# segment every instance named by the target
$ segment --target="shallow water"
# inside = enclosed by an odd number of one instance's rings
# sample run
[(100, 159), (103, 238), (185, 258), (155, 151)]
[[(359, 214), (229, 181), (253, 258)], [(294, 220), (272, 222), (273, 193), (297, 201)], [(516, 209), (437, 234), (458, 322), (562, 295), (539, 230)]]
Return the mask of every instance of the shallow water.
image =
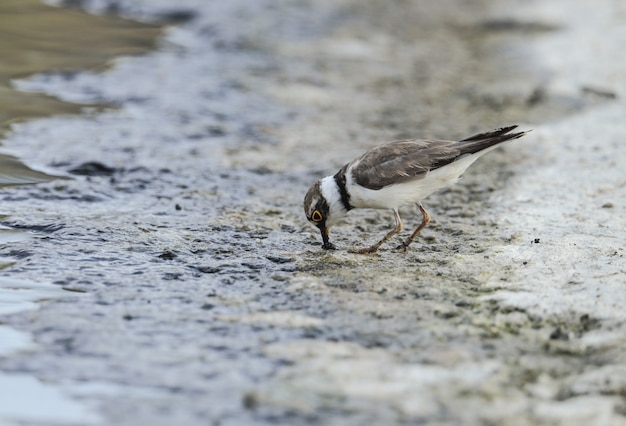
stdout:
[(59, 390), (28, 375), (10, 374), (0, 374), (0, 398), (3, 402), (0, 408), (0, 418), (3, 424), (9, 426), (27, 424), (52, 424), (75, 425), (91, 425), (102, 424), (102, 418), (92, 411), (63, 395)]
[[(74, 425), (101, 424), (102, 419), (93, 411), (84, 407), (70, 398), (67, 391), (41, 381), (34, 376), (26, 374), (13, 374), (0, 373), (0, 419), (3, 425), (17, 425), (25, 422)], [(13, 279), (6, 277), (0, 277), (0, 315), (4, 316), (39, 309), (41, 303), (55, 299), (72, 297), (73, 294), (55, 285)], [(20, 356), (40, 349), (33, 339), (31, 334), (0, 325), (0, 357)], [(25, 240), (23, 236), (15, 234), (10, 238), (3, 238), (0, 244)]]
[(29, 76), (39, 72), (55, 72), (70, 80), (77, 71), (83, 69), (96, 69), (108, 66), (109, 61), (121, 55), (134, 55), (144, 53), (155, 48), (155, 41), (162, 31), (161, 27), (121, 19), (114, 16), (102, 17), (87, 14), (77, 9), (64, 9), (47, 5), (37, 0), (4, 0), (0, 6), (0, 17), (2, 24), (0, 31), (0, 49), (4, 53), (0, 69), (0, 104), (1, 110), (0, 123), (62, 113), (79, 113), (83, 106), (65, 102), (44, 93), (27, 93), (15, 90), (11, 80)]
[[(160, 49), (144, 57), (121, 60), (109, 71), (77, 73), (71, 82), (56, 73), (20, 80), (20, 89), (50, 93), (65, 101), (114, 103), (119, 109), (15, 124), (6, 144), (22, 158), (74, 179), (6, 189), (2, 192), (3, 223), (35, 237), (0, 247), (0, 254), (14, 262), (2, 275), (85, 293), (39, 303), (41, 309), (5, 317), (6, 324), (30, 334), (39, 349), (0, 359), (3, 372), (25, 372), (65, 390), (114, 424), (229, 424), (587, 424), (594, 419), (621, 420), (623, 371), (622, 267), (623, 243), (623, 177), (618, 172), (621, 105), (602, 93), (623, 91), (618, 72), (599, 78), (597, 71), (620, 69), (608, 46), (591, 70), (569, 41), (591, 48), (597, 40), (620, 51), (620, 14), (601, 15), (603, 8), (582, 13), (574, 6), (476, 2), (405, 2), (395, 5), (351, 1), (289, 2), (210, 2), (183, 0), (175, 8), (194, 11), (192, 20), (167, 30)], [(376, 256), (357, 256), (345, 250), (386, 233), (392, 221), (389, 212), (356, 211), (331, 233), (339, 251), (320, 251), (319, 233), (303, 219), (301, 200), (309, 184), (381, 140), (415, 136), (455, 138), (513, 122), (535, 130), (530, 135), (485, 157), (469, 170), (461, 183), (425, 200), (434, 220), (405, 255), (384, 250)], [(170, 1), (116, 2), (119, 13), (147, 18), (174, 12)], [(80, 3), (94, 12), (113, 3), (93, 0)], [(401, 211), (409, 229), (415, 210)], [(595, 30), (600, 23), (611, 37)]]
[[(14, 80), (41, 72), (53, 72), (70, 81), (78, 70), (103, 68), (110, 65), (109, 61), (122, 55), (134, 55), (144, 53), (156, 47), (155, 41), (162, 31), (160, 26), (143, 24), (118, 18), (114, 16), (101, 17), (88, 14), (76, 9), (63, 9), (46, 5), (38, 0), (5, 0), (0, 5), (0, 49), (3, 53), (0, 63), (0, 133), (4, 134), (13, 122), (57, 114), (76, 114), (81, 112), (87, 105), (63, 101), (51, 95), (37, 91), (30, 93), (16, 89)], [(54, 177), (30, 169), (12, 157), (0, 153), (0, 186), (35, 183), (49, 180)], [(102, 107), (102, 103), (96, 99), (90, 107)]]

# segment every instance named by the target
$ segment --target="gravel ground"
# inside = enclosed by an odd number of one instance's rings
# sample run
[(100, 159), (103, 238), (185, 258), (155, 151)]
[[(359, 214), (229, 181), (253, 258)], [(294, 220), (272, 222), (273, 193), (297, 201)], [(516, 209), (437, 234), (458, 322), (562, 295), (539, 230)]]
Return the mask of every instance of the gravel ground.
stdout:
[[(111, 12), (151, 22), (173, 17), (185, 22), (168, 29), (157, 51), (141, 57), (120, 59), (107, 73), (49, 73), (15, 83), (21, 90), (45, 92), (70, 102), (111, 104), (118, 108), (15, 124), (2, 149), (45, 172), (74, 178), (2, 190), (2, 224), (32, 233), (35, 237), (0, 246), (0, 257), (11, 260), (1, 278), (49, 285), (68, 294), (41, 302), (39, 309), (6, 314), (1, 322), (32, 337), (28, 350), (0, 357), (0, 368), (8, 379), (19, 373), (53, 386), (88, 411), (61, 424), (243, 425), (250, 424), (606, 425), (624, 425), (626, 373), (624, 231), (626, 225), (622, 141), (626, 133), (620, 96), (625, 90), (623, 48), (626, 8), (614, 0), (603, 0), (592, 5), (530, 1), (359, 2), (355, 0), (223, 2), (181, 1), (95, 1), (76, 2), (93, 13)], [(377, 240), (394, 222), (389, 211), (357, 211), (332, 232), (339, 251), (321, 251), (319, 234), (304, 218), (301, 201), (308, 186), (378, 142), (407, 137), (457, 138), (515, 122), (533, 133), (483, 158), (468, 171), (462, 182), (424, 201), (434, 220), (406, 254), (351, 255), (346, 249)], [(11, 424), (49, 424), (53, 421), (14, 416)], [(402, 210), (407, 229), (419, 220), (417, 209)]]

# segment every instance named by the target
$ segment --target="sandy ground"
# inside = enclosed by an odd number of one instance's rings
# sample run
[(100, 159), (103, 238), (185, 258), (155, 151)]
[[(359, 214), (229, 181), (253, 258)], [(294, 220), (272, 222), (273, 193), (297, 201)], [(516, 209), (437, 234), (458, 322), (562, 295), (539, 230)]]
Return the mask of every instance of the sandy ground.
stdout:
[[(57, 291), (37, 309), (5, 314), (2, 321), (26, 341), (0, 358), (5, 391), (13, 379), (35, 379), (63, 394), (76, 416), (55, 421), (65, 424), (239, 424), (626, 425), (625, 301), (624, 230), (626, 225), (623, 166), (625, 64), (620, 55), (626, 36), (626, 8), (615, 0), (573, 5), (562, 0), (521, 2), (381, 2), (334, 1), (207, 4), (186, 0), (171, 7), (170, 2), (118, 2), (117, 12), (143, 20), (176, 13), (193, 19), (169, 30), (157, 53), (121, 60), (107, 73), (45, 74), (15, 83), (23, 90), (46, 92), (73, 102), (110, 102), (119, 109), (15, 124), (2, 149), (44, 172), (74, 176), (72, 180), (2, 190), (2, 224), (33, 233), (34, 237), (0, 246), (5, 263), (2, 279), (46, 285)], [(434, 220), (405, 255), (385, 250), (374, 256), (351, 255), (346, 249), (375, 240), (393, 224), (390, 212), (357, 211), (332, 232), (339, 251), (322, 252), (318, 233), (303, 218), (301, 201), (308, 186), (377, 142), (414, 136), (456, 138), (514, 122), (534, 132), (478, 161), (459, 184), (424, 201)], [(0, 417), (16, 424), (46, 424), (50, 420), (3, 412)], [(408, 229), (418, 212), (411, 208), (401, 211)], [(102, 11), (107, 2), (91, 1), (84, 4), (92, 12)]]

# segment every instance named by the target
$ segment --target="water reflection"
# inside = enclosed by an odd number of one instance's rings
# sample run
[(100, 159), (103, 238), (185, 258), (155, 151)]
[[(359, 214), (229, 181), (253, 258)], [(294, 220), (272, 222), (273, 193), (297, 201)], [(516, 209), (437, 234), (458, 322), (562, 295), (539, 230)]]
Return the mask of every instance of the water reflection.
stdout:
[(38, 379), (30, 376), (17, 374), (0, 374), (0, 418), (1, 425), (34, 424), (92, 425), (102, 424), (102, 419), (91, 410), (68, 398), (57, 388)]
[(60, 101), (42, 94), (30, 94), (18, 92), (12, 89), (10, 79), (23, 78), (36, 73), (54, 71), (70, 71), (80, 69), (89, 69), (103, 66), (111, 59), (118, 56), (143, 53), (154, 49), (156, 39), (162, 31), (161, 27), (133, 22), (110, 16), (104, 17), (89, 15), (81, 11), (44, 5), (38, 0), (3, 0), (0, 4), (0, 49), (2, 56), (0, 63), (0, 123), (6, 123), (12, 120), (44, 116), (61, 113), (76, 113), (80, 111), (81, 106)]
[(7, 277), (0, 277), (0, 315), (4, 315), (29, 310), (39, 309), (38, 301), (72, 297), (79, 297), (81, 293), (66, 291), (62, 287), (47, 283), (41, 283), (14, 279)]
[[(39, 183), (49, 181), (55, 178), (55, 176), (50, 175), (30, 169), (14, 157), (7, 155), (0, 154), (0, 187), (7, 186)], [(0, 245), (2, 242), (2, 234), (0, 234)]]
[[(32, 238), (30, 235), (24, 232), (0, 225), (0, 246), (8, 243), (22, 241)], [(0, 259), (0, 266), (1, 264), (1, 257)], [(0, 216), (1, 220), (3, 216)]]
[[(161, 27), (129, 21), (109, 16), (104, 17), (89, 15), (81, 11), (45, 5), (38, 0), (1, 0), (0, 5), (0, 49), (2, 53), (0, 60), (0, 138), (9, 128), (9, 124), (15, 121), (58, 114), (78, 114), (84, 106), (61, 101), (53, 97), (40, 93), (26, 93), (15, 90), (10, 80), (44, 72), (67, 72), (69, 77), (74, 70), (102, 67), (114, 57), (143, 53), (154, 49), (155, 41), (162, 31)], [(52, 176), (31, 170), (12, 157), (0, 155), (0, 185), (30, 184), (50, 180)]]

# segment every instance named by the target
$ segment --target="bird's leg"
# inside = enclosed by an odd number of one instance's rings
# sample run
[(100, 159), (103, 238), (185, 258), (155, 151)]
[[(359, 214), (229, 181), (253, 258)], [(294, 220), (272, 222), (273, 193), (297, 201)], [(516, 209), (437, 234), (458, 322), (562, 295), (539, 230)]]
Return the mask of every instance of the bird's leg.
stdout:
[(418, 203), (418, 206), (423, 216), (422, 222), (414, 232), (400, 245), (394, 250), (398, 251), (406, 251), (407, 248), (424, 227), (430, 222), (431, 217), (421, 204), (422, 203)]
[(382, 244), (401, 231), (403, 227), (401, 219), (398, 210), (394, 208), (393, 211), (396, 224), (396, 227), (386, 234), (380, 241), (369, 247), (358, 249), (352, 249), (348, 251), (352, 253), (366, 254), (375, 253)]

